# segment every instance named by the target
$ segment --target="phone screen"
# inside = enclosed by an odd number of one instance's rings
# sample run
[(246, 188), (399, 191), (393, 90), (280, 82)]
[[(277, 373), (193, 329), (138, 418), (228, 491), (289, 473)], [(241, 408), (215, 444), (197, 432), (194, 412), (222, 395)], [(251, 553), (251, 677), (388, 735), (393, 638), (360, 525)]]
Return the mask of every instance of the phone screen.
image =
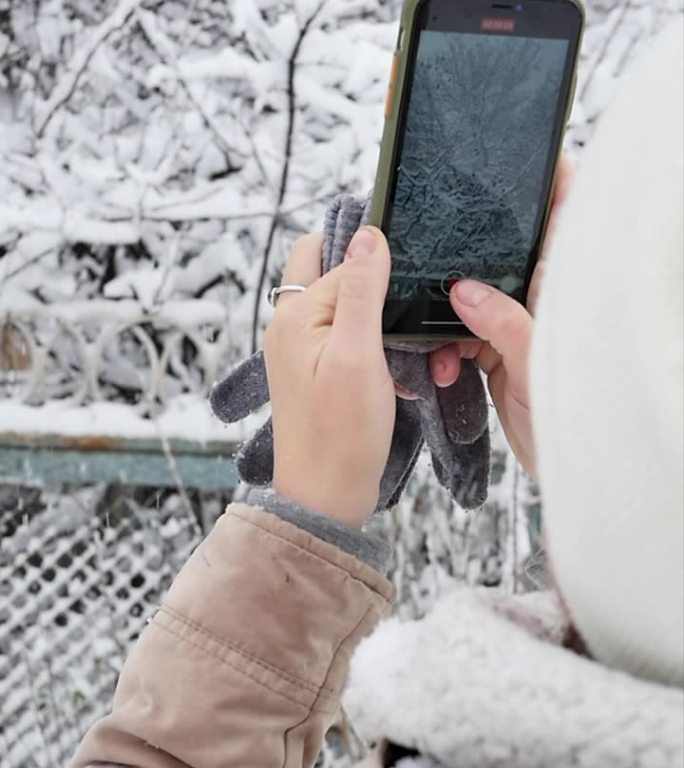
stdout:
[(413, 60), (412, 76), (405, 89), (402, 138), (396, 159), (391, 199), (383, 225), (392, 253), (392, 272), (385, 314), (385, 332), (426, 332), (425, 325), (444, 331), (459, 323), (448, 305), (449, 288), (460, 278), (473, 278), (490, 284), (523, 301), (542, 231), (566, 99), (570, 38), (559, 35), (556, 27), (522, 18), (525, 12), (505, 17), (476, 12), (461, 18), (452, 14), (427, 17), (419, 34)]

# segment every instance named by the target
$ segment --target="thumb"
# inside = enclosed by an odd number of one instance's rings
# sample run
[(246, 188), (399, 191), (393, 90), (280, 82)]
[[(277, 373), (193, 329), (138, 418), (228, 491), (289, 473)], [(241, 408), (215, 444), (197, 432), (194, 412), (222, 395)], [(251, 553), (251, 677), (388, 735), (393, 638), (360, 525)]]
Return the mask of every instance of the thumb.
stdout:
[(501, 357), (514, 390), (522, 402), (527, 402), (527, 377), (529, 349), (533, 327), (533, 320), (522, 304), (491, 286), (472, 280), (461, 280), (451, 289), (450, 298), (453, 309), (470, 330), (484, 341), (488, 342)]
[(376, 348), (381, 345), (382, 333), (382, 311), (388, 287), (390, 270), (390, 256), (387, 242), (382, 232), (374, 227), (367, 226), (361, 228), (354, 236), (348, 248), (344, 263), (340, 266), (338, 290), (332, 333), (335, 344), (347, 345), (356, 350), (367, 345)]

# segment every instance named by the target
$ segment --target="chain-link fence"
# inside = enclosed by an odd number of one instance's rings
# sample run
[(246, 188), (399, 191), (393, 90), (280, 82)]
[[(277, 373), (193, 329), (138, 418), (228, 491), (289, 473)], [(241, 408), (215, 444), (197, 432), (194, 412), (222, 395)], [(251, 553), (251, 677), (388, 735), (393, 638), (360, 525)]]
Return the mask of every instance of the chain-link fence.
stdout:
[(127, 651), (200, 536), (198, 521), (176, 493), (145, 493), (122, 487), (61, 488), (55, 494), (46, 489), (5, 486), (0, 488), (0, 765), (4, 768), (56, 768), (65, 764), (88, 725), (103, 712), (111, 701), (117, 676)]
[[(118, 673), (126, 654), (206, 527), (220, 514), (229, 499), (226, 495), (193, 492), (153, 491), (117, 486), (48, 489), (0, 485), (0, 768), (57, 768), (66, 762), (90, 723), (109, 709)], [(454, 507), (443, 490), (435, 487), (427, 461), (421, 461), (407, 494), (396, 509), (373, 522), (394, 542), (395, 562), (391, 576), (398, 589), (398, 612), (407, 617), (419, 617), (448, 586), (456, 581), (523, 587), (522, 561), (530, 550), (526, 520), (535, 503), (523, 478), (505, 452), (496, 452), (491, 500), (479, 511), (467, 513)], [(330, 766), (343, 766), (353, 746), (333, 733), (321, 761)], [(508, 502), (512, 493), (519, 503), (518, 513)], [(509, 532), (517, 525), (516, 552)]]

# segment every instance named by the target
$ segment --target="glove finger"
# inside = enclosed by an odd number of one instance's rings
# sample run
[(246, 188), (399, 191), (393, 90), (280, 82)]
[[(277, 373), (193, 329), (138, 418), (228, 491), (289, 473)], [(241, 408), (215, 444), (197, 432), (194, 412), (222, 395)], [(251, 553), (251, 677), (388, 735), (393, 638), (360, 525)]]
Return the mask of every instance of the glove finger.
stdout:
[(454, 463), (461, 466), (458, 490), (454, 493), (454, 497), (459, 505), (466, 510), (478, 508), (486, 502), (488, 494), (491, 459), (491, 445), (489, 432), (487, 429), (477, 440), (469, 444), (459, 445), (454, 443)]
[(324, 232), (322, 267), (322, 272), (326, 273), (343, 262), (353, 235), (361, 225), (364, 212), (365, 201), (360, 200), (348, 194), (342, 194), (335, 198), (326, 214)]
[(269, 394), (263, 352), (259, 351), (249, 359), (240, 364), (225, 378), (213, 386), (210, 396), (210, 402), (212, 410), (219, 419), (228, 423), (233, 423), (243, 419), (269, 401)]
[(407, 391), (420, 397), (429, 397), (435, 386), (431, 378), (428, 355), (392, 348), (386, 350), (386, 354), (389, 370), (394, 382)]
[(450, 465), (452, 449), (452, 442), (447, 434), (441, 412), (436, 389), (433, 384), (426, 395), (416, 402), (421, 420), (421, 431), (431, 453), (446, 467)]
[(491, 451), (489, 432), (485, 431), (477, 440), (469, 444), (452, 444), (452, 449), (448, 457), (444, 457), (432, 451), (433, 467), (435, 474), (441, 485), (447, 489), (455, 501), (464, 509), (468, 510), (480, 507), (486, 501), (488, 492)]
[(393, 493), (382, 507), (378, 509), (390, 509), (397, 505), (412, 475), (423, 445), (423, 441), (419, 440), (416, 446), (415, 452), (413, 456), (406, 466), (405, 472), (398, 484), (396, 486)]
[(466, 444), (475, 441), (488, 426), (488, 408), (486, 395), (483, 382), (476, 364), (471, 360), (463, 360), (460, 375), (457, 381), (449, 387), (443, 388), (435, 387), (440, 412), (445, 431), (450, 441), (455, 443)]
[(270, 418), (257, 432), (252, 439), (242, 445), (235, 459), (236, 468), (242, 480), (250, 485), (259, 486), (265, 486), (271, 483), (273, 476), (273, 439), (272, 422)]
[(380, 484), (380, 491), (377, 511), (390, 508), (397, 503), (410, 477), (419, 453), (422, 442), (419, 413), (414, 403), (398, 399), (395, 424), (388, 462)]

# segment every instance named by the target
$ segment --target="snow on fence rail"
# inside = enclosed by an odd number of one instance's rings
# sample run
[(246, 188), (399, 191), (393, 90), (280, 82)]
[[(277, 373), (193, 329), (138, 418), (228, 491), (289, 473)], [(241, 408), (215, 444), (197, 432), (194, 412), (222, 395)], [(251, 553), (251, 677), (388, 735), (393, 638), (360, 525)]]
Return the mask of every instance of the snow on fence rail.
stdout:
[(231, 338), (226, 309), (213, 302), (170, 302), (151, 315), (130, 302), (92, 302), (17, 311), (0, 316), (0, 477), (59, 482), (115, 482), (146, 486), (184, 486), (206, 489), (234, 488), (237, 480), (231, 456), (243, 433), (240, 427), (226, 428), (210, 415), (206, 397), (213, 381), (230, 363)]

